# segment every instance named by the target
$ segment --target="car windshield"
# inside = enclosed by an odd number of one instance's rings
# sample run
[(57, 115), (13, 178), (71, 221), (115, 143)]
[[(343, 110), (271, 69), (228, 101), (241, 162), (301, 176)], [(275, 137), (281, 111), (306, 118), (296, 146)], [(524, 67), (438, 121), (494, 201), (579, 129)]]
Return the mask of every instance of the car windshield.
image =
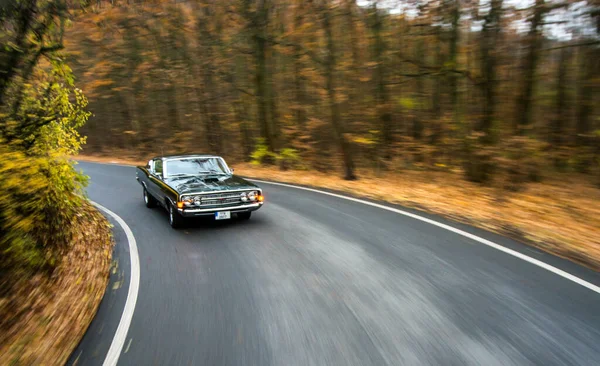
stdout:
[(228, 174), (229, 170), (224, 161), (219, 158), (211, 157), (209, 158), (186, 158), (170, 160), (166, 161), (166, 177), (186, 176), (203, 175), (213, 174), (222, 175)]

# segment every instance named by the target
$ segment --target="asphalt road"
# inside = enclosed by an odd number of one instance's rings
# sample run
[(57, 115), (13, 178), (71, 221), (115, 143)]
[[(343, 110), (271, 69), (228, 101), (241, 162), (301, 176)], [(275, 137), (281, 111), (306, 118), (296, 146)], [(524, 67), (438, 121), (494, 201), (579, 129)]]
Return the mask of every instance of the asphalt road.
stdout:
[[(433, 225), (367, 205), (297, 189), (261, 184), (266, 194), (266, 205), (248, 221), (196, 222), (181, 231), (170, 229), (165, 210), (145, 208), (133, 167), (82, 163), (78, 166), (91, 177), (88, 197), (119, 215), (130, 226), (138, 244), (141, 278), (137, 303), (119, 365), (481, 365), (598, 365), (600, 361), (600, 294), (532, 264)], [(122, 231), (116, 226), (115, 270), (98, 314), (69, 364), (102, 364), (120, 318), (127, 288), (128, 252)], [(600, 284), (599, 274), (492, 234), (458, 224), (452, 225), (551, 264), (596, 285)]]

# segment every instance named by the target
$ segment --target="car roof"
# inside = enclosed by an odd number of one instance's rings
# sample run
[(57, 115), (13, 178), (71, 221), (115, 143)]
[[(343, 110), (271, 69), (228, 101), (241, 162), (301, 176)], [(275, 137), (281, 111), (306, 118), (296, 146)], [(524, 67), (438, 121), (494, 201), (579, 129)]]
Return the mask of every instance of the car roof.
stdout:
[(163, 158), (161, 159), (169, 159), (190, 158), (220, 158), (220, 156), (209, 154), (179, 154), (175, 155), (166, 155), (153, 157), (151, 160)]

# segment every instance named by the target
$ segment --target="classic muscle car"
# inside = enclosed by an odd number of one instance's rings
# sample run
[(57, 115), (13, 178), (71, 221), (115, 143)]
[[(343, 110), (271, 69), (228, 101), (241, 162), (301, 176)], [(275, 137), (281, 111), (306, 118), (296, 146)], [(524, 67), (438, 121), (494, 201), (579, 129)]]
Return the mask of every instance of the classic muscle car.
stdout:
[(234, 169), (230, 169), (222, 157), (210, 155), (173, 155), (157, 157), (149, 160), (146, 166), (137, 166), (136, 171), (136, 179), (142, 185), (144, 201), (148, 208), (163, 206), (169, 212), (169, 224), (175, 228), (182, 226), (185, 217), (212, 216), (217, 220), (230, 219), (232, 214), (241, 219), (249, 219), (252, 212), (262, 207), (264, 199), (261, 189), (256, 185), (232, 174)]

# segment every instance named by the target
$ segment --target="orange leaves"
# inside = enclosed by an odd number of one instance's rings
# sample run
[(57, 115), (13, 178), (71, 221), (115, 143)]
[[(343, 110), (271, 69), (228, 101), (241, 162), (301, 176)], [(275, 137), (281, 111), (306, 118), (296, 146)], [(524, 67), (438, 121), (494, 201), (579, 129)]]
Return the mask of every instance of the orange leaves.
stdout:
[[(91, 89), (105, 87), (105, 86), (109, 86), (114, 84), (114, 80), (106, 79), (96, 79), (87, 84), (87, 87)], [(113, 90), (115, 89), (117, 88), (113, 88)]]

